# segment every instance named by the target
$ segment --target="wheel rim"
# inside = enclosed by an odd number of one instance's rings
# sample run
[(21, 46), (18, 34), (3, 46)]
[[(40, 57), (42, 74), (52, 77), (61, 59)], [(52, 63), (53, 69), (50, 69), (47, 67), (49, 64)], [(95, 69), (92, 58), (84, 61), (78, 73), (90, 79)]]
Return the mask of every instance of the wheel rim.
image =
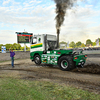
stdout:
[(35, 60), (36, 63), (39, 63), (39, 59), (40, 61), (39, 57), (36, 57)]
[(64, 59), (61, 63), (62, 68), (65, 69), (68, 67), (68, 62), (65, 60)]

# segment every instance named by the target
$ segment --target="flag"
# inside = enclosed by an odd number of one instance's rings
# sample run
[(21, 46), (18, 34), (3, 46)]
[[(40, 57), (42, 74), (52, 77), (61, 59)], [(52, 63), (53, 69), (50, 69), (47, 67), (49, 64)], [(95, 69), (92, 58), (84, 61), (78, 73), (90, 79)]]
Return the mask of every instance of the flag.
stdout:
[(96, 46), (99, 46), (99, 37), (96, 42)]
[(69, 40), (67, 43), (67, 48), (69, 48)]

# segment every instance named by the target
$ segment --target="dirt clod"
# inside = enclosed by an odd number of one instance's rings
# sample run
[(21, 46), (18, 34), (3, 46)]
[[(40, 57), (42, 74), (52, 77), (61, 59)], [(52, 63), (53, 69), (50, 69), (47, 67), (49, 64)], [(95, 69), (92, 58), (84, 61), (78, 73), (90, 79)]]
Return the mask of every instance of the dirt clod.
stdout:
[(100, 74), (100, 65), (94, 64), (88, 64), (90, 65), (86, 65), (82, 68), (77, 68), (71, 71), (76, 72), (82, 72), (94, 74)]

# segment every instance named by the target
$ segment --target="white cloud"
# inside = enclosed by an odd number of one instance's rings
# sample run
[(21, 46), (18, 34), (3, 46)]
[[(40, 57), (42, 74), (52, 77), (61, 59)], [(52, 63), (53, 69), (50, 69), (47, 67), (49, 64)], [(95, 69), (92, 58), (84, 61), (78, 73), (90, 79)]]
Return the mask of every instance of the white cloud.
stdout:
[(9, 4), (12, 0), (4, 0), (3, 5)]
[(38, 3), (36, 4), (43, 2), (40, 0), (41, 1), (37, 0), (32, 0), (28, 3), (35, 4), (33, 3)]
[[(85, 41), (89, 38), (94, 41), (97, 37), (98, 38), (99, 35), (98, 35), (100, 31), (100, 24), (96, 26), (93, 24), (96, 24), (95, 19), (93, 21), (92, 19), (98, 15), (99, 17), (99, 15), (98, 11), (94, 11), (93, 9), (86, 7), (88, 8), (79, 7), (77, 9), (76, 7), (75, 13), (71, 12), (74, 10), (71, 11), (70, 9), (68, 12), (67, 16), (66, 16), (64, 24), (61, 28), (60, 41), (64, 40), (64, 41), (68, 42), (66, 41), (71, 41), (69, 42), (73, 41), (78, 42), (76, 41), (81, 41), (85, 43)], [(94, 34), (94, 38), (93, 36)]]
[[(95, 26), (95, 27), (88, 28), (87, 32), (90, 34), (91, 31), (92, 35), (98, 35), (100, 32), (100, 24), (99, 26)], [(100, 36), (99, 35), (99, 37), (100, 37)]]
[(17, 43), (17, 36), (14, 31), (8, 30), (3, 30), (1, 31), (0, 32), (0, 44), (12, 43), (10, 44), (14, 43)]
[[(0, 38), (0, 43), (6, 41), (3, 41), (4, 36), (5, 37), (7, 41), (6, 43), (8, 43), (8, 41), (15, 42), (16, 38), (16, 36), (14, 35), (9, 35), (12, 33), (14, 34), (17, 31), (23, 31), (24, 29), (29, 32), (29, 31), (35, 33), (43, 33), (56, 34), (55, 21), (56, 23), (55, 18), (56, 14), (55, 13), (55, 6), (53, 5), (48, 6), (44, 5), (37, 4), (43, 2), (39, 0), (29, 0), (24, 2), (23, 5), (19, 5), (16, 10), (16, 5), (20, 4), (20, 2), (16, 2), (13, 0), (9, 0), (2, 3), (7, 4), (10, 2), (12, 2), (12, 5), (8, 7), (0, 7), (0, 23), (3, 23), (0, 25), (4, 28), (5, 26), (6, 28), (9, 27), (9, 30), (5, 29), (4, 30), (6, 31), (2, 31), (0, 30)], [(98, 27), (98, 25), (93, 25), (99, 22), (95, 22), (95, 21), (94, 17), (99, 16), (100, 11), (96, 11), (92, 9), (92, 5), (88, 5), (90, 6), (80, 7), (81, 6), (71, 9), (73, 10), (68, 10), (66, 16), (65, 15), (65, 20), (63, 26), (61, 27), (60, 40), (60, 41), (65, 40), (66, 42), (69, 41), (73, 41), (78, 42), (76, 41), (81, 41), (85, 43), (86, 39), (89, 38), (93, 40), (94, 41), (95, 39), (93, 38), (97, 38), (100, 31), (100, 23)], [(14, 37), (12, 38), (11, 36), (12, 36)], [(94, 37), (92, 36), (95, 35)], [(2, 34), (3, 32), (3, 35)], [(7, 38), (8, 37), (10, 38)]]
[(15, 0), (4, 0), (3, 3), (4, 6), (9, 4), (10, 2), (13, 6), (21, 4), (18, 2), (13, 1)]
[(32, 7), (33, 6), (34, 7), (38, 5), (38, 4), (42, 2), (43, 1), (37, 0), (28, 0), (24, 2), (23, 5), (25, 8), (28, 7)]
[[(53, 7), (51, 6), (43, 8), (40, 6), (39, 6), (30, 12), (26, 10), (27, 11), (23, 11), (23, 8), (22, 11), (19, 7), (19, 10), (15, 12), (15, 10), (11, 9), (10, 11), (9, 8), (5, 7), (2, 7), (0, 10), (2, 13), (0, 15), (0, 22), (2, 22), (6, 24), (7, 23), (12, 24), (27, 25), (31, 27), (34, 25), (37, 25), (34, 27), (38, 27), (48, 22), (49, 21), (53, 21), (54, 19), (54, 12), (51, 8)], [(22, 15), (26, 17), (19, 16)], [(48, 27), (50, 25), (49, 23)], [(26, 16), (29, 15), (28, 17)]]

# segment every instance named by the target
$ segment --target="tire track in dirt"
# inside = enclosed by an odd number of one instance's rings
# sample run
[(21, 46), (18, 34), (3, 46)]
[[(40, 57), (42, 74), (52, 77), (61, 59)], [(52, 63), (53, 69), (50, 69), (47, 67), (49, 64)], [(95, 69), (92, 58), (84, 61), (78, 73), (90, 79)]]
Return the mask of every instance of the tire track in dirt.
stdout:
[(17, 71), (19, 73), (16, 75), (19, 75), (21, 79), (30, 80), (43, 80), (52, 82), (56, 82), (60, 84), (70, 85), (75, 87), (80, 88), (93, 92), (98, 93), (100, 94), (100, 75), (81, 73), (74, 72), (62, 71), (58, 68), (52, 67), (47, 67), (46, 65), (40, 66), (36, 66), (27, 64), (19, 65), (21, 64), (17, 65), (16, 64), (16, 68), (9, 68), (9, 66), (8, 65), (3, 68), (0, 68), (0, 71), (4, 71), (5, 69), (6, 73), (5, 73), (6, 75), (8, 70), (9, 73), (13, 73)]

